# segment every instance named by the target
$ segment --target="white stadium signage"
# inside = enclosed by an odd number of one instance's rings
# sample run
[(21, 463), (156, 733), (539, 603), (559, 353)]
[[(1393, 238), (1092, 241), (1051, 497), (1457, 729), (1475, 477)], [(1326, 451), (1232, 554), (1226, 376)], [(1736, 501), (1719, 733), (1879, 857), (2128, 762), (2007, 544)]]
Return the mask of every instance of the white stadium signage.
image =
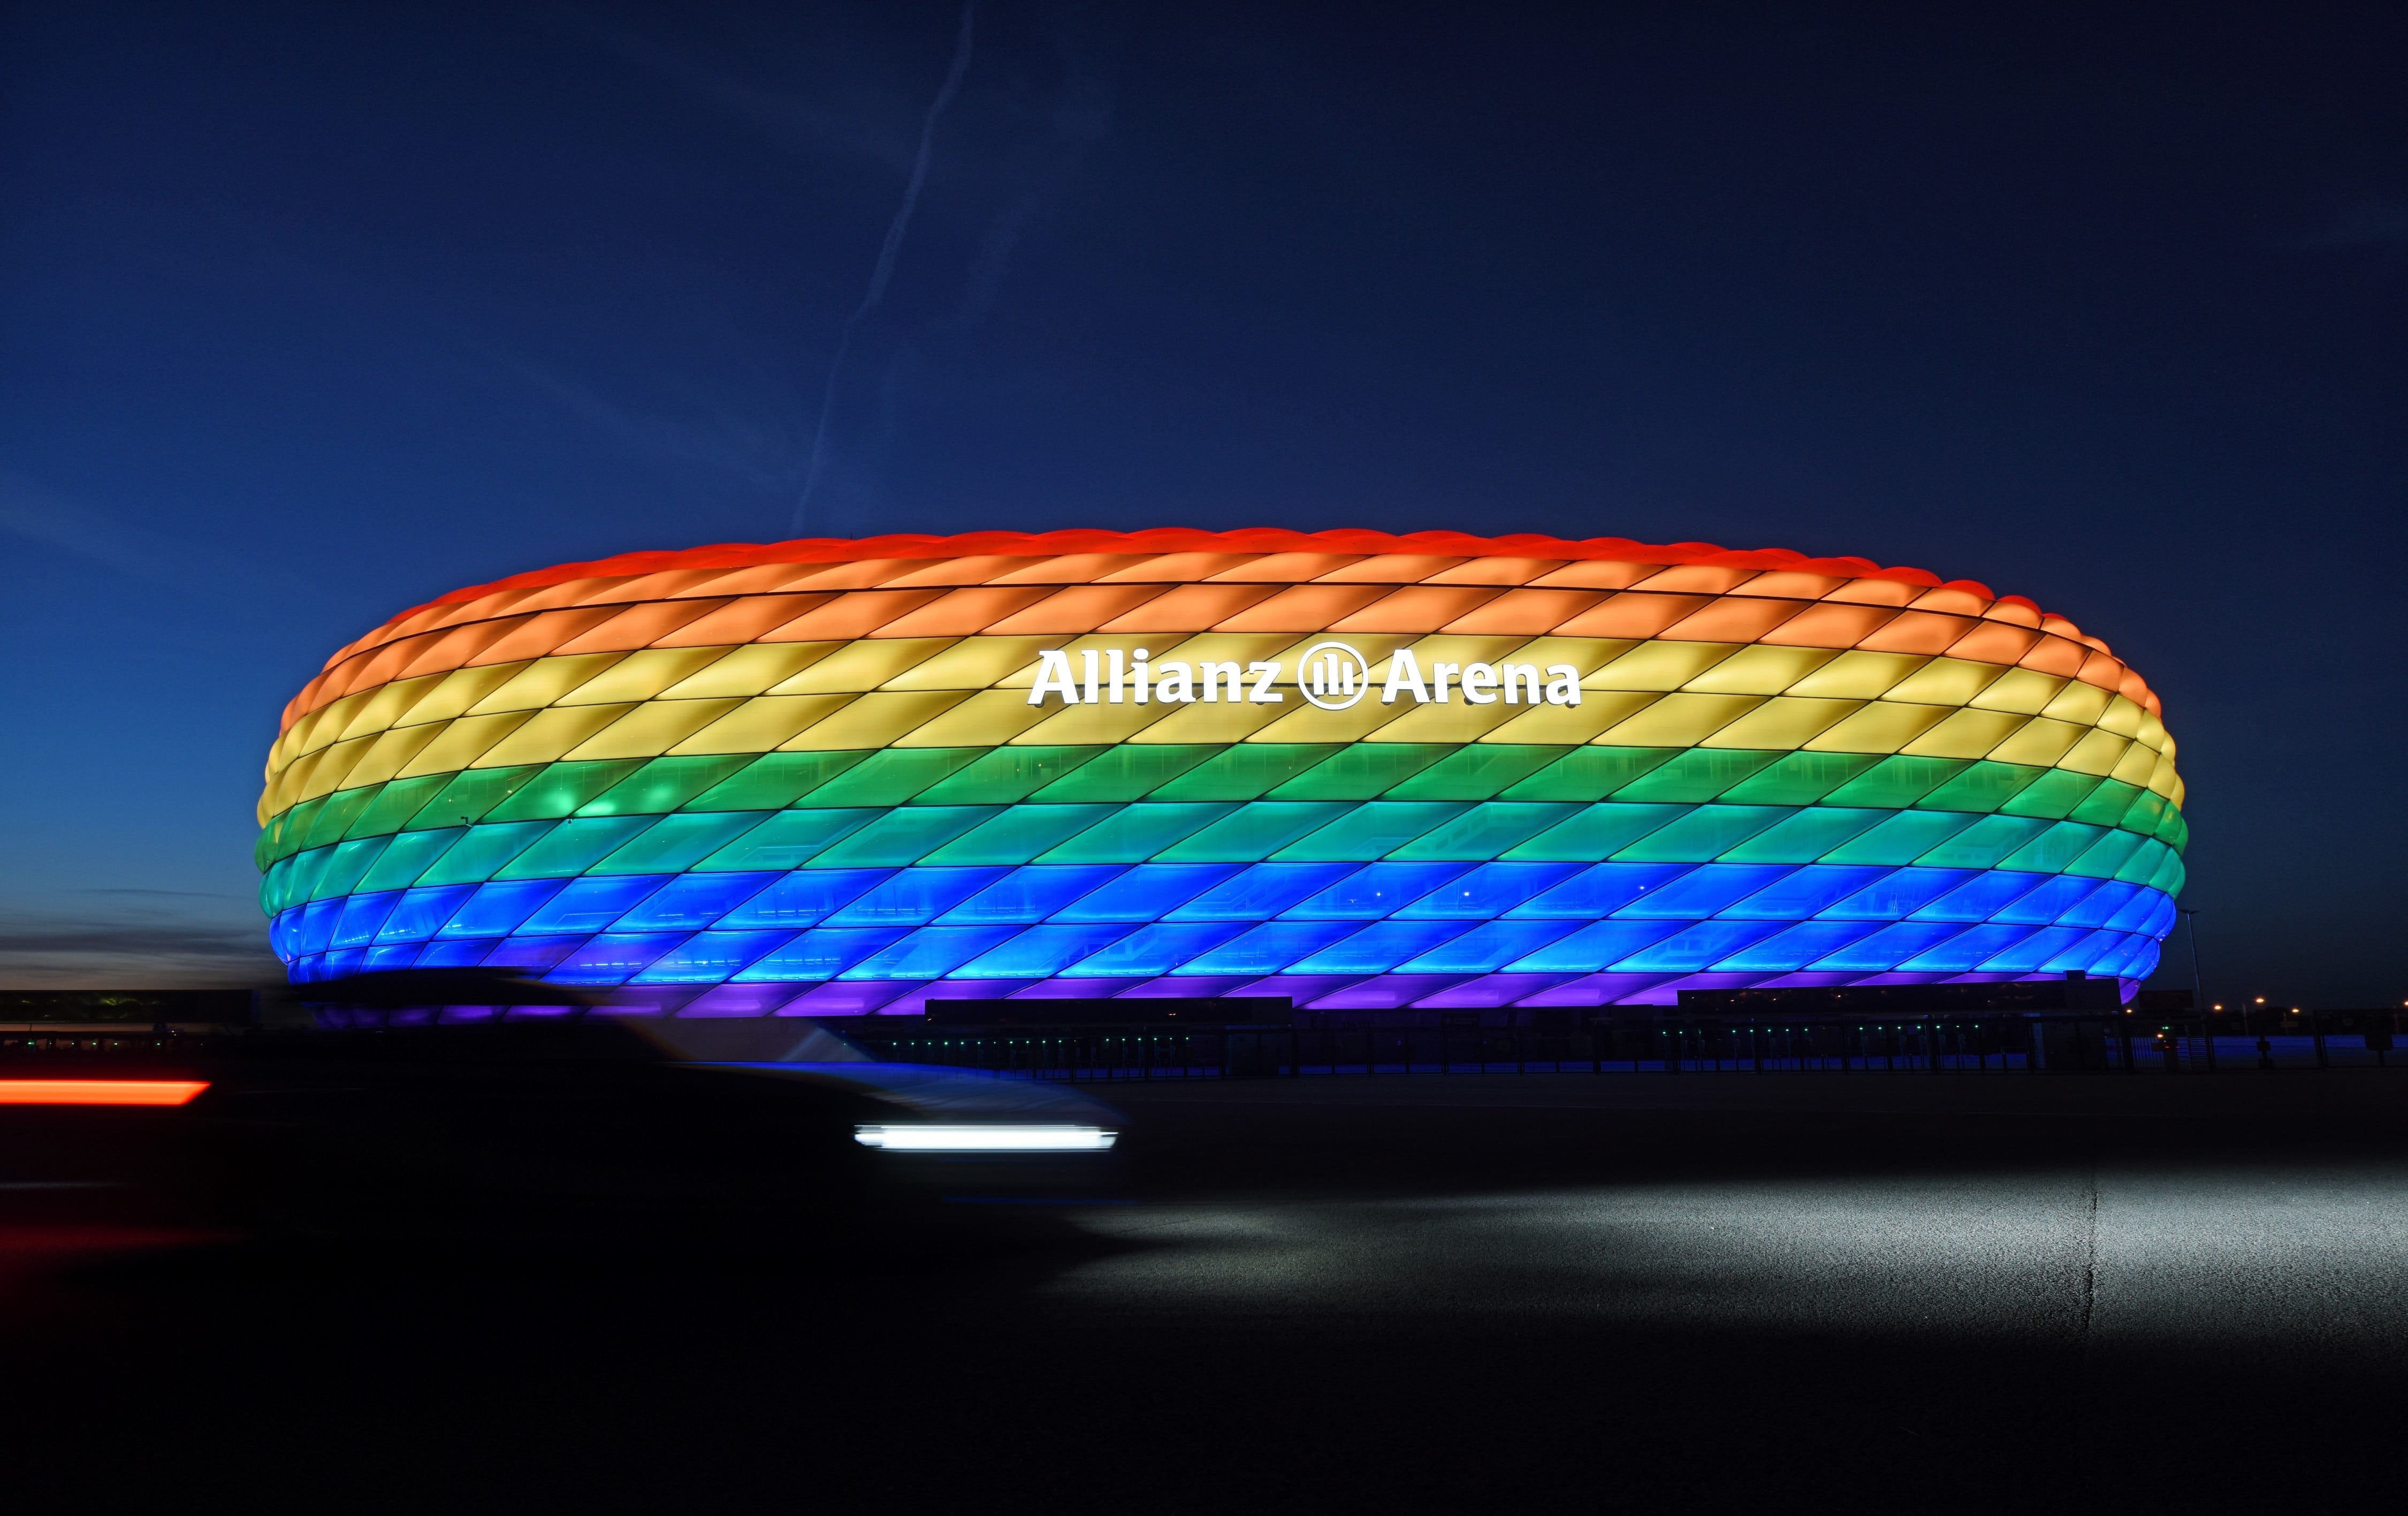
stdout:
[[(1085, 703), (1182, 704), (1203, 702), (1282, 703), (1286, 697), (1277, 686), (1289, 681), (1307, 702), (1324, 710), (1347, 710), (1373, 690), (1375, 678), (1369, 660), (1346, 642), (1323, 640), (1305, 651), (1294, 680), (1283, 682), (1282, 662), (1153, 661), (1147, 648), (1081, 649), (1076, 668), (1068, 651), (1042, 651), (1027, 703), (1039, 706), (1052, 694), (1066, 706)], [(1579, 668), (1570, 664), (1546, 665), (1433, 662), (1425, 669), (1411, 649), (1396, 651), (1378, 687), (1382, 704), (1394, 704), (1408, 694), (1417, 703), (1450, 704), (1456, 696), (1468, 704), (1581, 705)]]

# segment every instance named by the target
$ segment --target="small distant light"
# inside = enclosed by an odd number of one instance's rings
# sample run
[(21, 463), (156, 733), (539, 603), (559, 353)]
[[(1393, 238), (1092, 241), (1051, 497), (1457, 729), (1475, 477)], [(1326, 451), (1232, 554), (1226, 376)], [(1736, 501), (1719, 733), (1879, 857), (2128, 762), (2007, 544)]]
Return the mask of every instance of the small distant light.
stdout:
[(863, 1146), (892, 1151), (940, 1152), (1057, 1151), (1097, 1151), (1111, 1149), (1118, 1135), (1111, 1130), (1086, 1126), (977, 1124), (971, 1125), (903, 1124), (857, 1126), (854, 1139)]
[(190, 1102), (208, 1087), (208, 1081), (189, 1080), (67, 1079), (0, 1079), (0, 1105), (180, 1107)]

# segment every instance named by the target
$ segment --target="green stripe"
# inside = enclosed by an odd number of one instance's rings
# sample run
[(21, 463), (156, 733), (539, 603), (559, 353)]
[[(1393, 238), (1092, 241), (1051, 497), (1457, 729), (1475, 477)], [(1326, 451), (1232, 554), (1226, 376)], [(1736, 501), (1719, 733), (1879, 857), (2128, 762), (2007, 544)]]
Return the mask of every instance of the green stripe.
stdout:
[[(576, 762), (458, 772), (388, 781), (303, 802), (268, 822), (253, 851), (264, 873), (282, 860), (346, 841), (467, 824), (608, 816), (815, 808), (1205, 802), (1591, 803), (1813, 807), (1852, 812), (1907, 809), (2074, 822), (2156, 837), (2179, 852), (2189, 836), (2181, 811), (2161, 796), (2129, 784), (2065, 771), (1980, 761), (1742, 751), (1354, 743), (1349, 746), (1269, 744), (899, 750)], [(1763, 839), (1787, 856), (1804, 838), (1778, 828)], [(2017, 833), (2017, 847), (2045, 827)], [(1966, 833), (1976, 844), (2000, 833)]]

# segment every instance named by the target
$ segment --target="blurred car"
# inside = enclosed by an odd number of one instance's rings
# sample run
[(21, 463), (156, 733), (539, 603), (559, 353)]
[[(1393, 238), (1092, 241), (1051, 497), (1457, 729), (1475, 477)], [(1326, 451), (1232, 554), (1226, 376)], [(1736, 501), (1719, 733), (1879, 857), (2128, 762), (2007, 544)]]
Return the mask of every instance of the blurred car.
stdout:
[[(607, 1008), (533, 1004), (556, 988), (487, 982), (355, 984), (311, 1007), (307, 1021), (127, 1057), (17, 1057), (0, 1071), (0, 1104), (20, 1092), (0, 1121), (18, 1139), (0, 1146), (12, 1182), (109, 1188), (185, 1220), (211, 1220), (272, 1238), (438, 1241), (466, 1237), (596, 1241), (650, 1246), (761, 1243), (841, 1253), (971, 1222), (982, 1203), (1010, 1202), (1034, 1209), (1084, 1200), (1113, 1179), (1123, 1123), (1115, 1111), (1068, 1088), (976, 1072), (878, 1062), (826, 1026), (798, 1020), (681, 1021), (614, 1014)], [(115, 1103), (65, 1096), (115, 1081)]]

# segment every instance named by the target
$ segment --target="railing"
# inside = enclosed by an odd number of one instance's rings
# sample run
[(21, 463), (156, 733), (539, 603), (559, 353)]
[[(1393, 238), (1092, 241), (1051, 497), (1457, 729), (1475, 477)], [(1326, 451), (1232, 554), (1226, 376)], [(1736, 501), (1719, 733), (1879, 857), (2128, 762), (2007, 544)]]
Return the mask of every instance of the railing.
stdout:
[[(1170, 1026), (1160, 1023), (975, 1028), (870, 1018), (841, 1023), (845, 1034), (886, 1060), (980, 1069), (1041, 1079), (1091, 1080), (1305, 1076), (1321, 1074), (1621, 1073), (2084, 1073), (2165, 1074), (2391, 1066), (2392, 1026), (2365, 1024), (2371, 1013), (2329, 1013), (2271, 1028), (2105, 1014), (1837, 1020), (1747, 1023), (1687, 1018), (1597, 1020), (1574, 1025), (1409, 1024)], [(2344, 1015), (2353, 1019), (2347, 1032), (2326, 1024)]]

